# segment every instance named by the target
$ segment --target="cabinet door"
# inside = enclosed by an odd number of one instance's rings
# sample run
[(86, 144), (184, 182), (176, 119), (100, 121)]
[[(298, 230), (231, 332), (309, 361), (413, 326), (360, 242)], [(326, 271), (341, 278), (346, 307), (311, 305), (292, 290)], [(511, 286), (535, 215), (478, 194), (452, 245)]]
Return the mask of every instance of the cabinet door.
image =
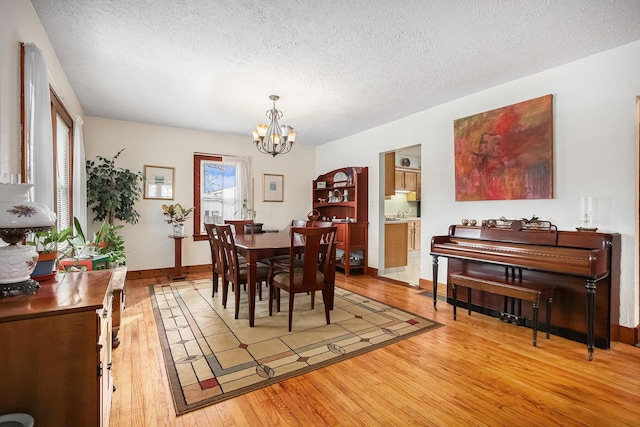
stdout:
[(403, 171), (400, 171), (396, 170), (395, 173), (395, 189), (398, 190), (404, 190), (405, 188), (404, 178), (405, 176)]
[(418, 250), (422, 249), (421, 248), (421, 222), (419, 221), (415, 221), (414, 224), (415, 224), (414, 229), (414, 245), (413, 249)]
[(414, 172), (405, 171), (404, 174), (404, 190), (409, 191), (416, 191), (417, 187), (417, 174)]
[(346, 234), (347, 229), (346, 224), (340, 223), (334, 223), (335, 227), (337, 228), (335, 237), (336, 243), (336, 247), (342, 249), (344, 249), (346, 244), (347, 236), (347, 232)]
[(395, 163), (395, 152), (385, 154), (385, 191), (385, 198), (389, 198), (395, 194), (396, 186)]
[(407, 239), (408, 235), (407, 228), (408, 223), (387, 223), (385, 226), (385, 246), (384, 250), (385, 256), (384, 264), (386, 268), (398, 267), (407, 265), (408, 257), (408, 253), (406, 249), (407, 245)]

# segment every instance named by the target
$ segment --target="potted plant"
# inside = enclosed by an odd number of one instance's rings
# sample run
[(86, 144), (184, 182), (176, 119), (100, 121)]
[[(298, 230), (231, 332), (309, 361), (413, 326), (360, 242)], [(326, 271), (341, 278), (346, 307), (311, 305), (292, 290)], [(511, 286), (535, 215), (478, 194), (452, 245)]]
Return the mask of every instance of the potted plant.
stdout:
[(108, 255), (112, 266), (126, 265), (126, 258), (123, 237), (118, 234), (117, 230), (121, 229), (123, 225), (115, 225), (106, 224), (102, 235), (102, 239), (99, 251), (100, 254)]
[(94, 221), (106, 221), (112, 226), (115, 219), (134, 224), (138, 222), (140, 215), (134, 208), (135, 203), (139, 200), (142, 189), (141, 183), (143, 179), (141, 172), (135, 172), (116, 166), (115, 162), (124, 149), (121, 149), (111, 160), (101, 156), (97, 156), (97, 161), (90, 160), (86, 161), (87, 181), (87, 202), (95, 214)]
[(166, 205), (162, 205), (163, 215), (169, 218), (165, 221), (173, 226), (173, 232), (174, 236), (184, 236), (184, 223), (189, 217), (194, 208), (183, 208), (180, 203), (176, 204)]
[(38, 260), (35, 268), (31, 275), (33, 279), (42, 281), (47, 280), (55, 276), (57, 269), (57, 262), (59, 254), (59, 244), (66, 242), (73, 232), (72, 226), (60, 231), (59, 232), (55, 224), (50, 230), (44, 230), (38, 231), (32, 234), (31, 240), (27, 241), (27, 244), (35, 247), (38, 253)]
[(108, 256), (110, 265), (126, 265), (126, 258), (124, 246), (124, 239), (116, 231), (124, 227), (124, 225), (111, 225), (104, 220), (99, 230), (94, 236), (92, 240), (87, 239), (78, 220), (74, 216), (74, 226), (76, 234), (68, 238), (69, 246), (65, 253), (65, 258), (73, 258), (76, 262), (81, 258), (85, 258), (89, 256), (104, 255)]
[(249, 208), (247, 199), (243, 199), (241, 208), (235, 211), (235, 215), (240, 214), (242, 220), (252, 220), (255, 222), (252, 224), (245, 224), (245, 233), (261, 233), (262, 229), (263, 223), (256, 223), (255, 220), (257, 213), (255, 209)]
[(123, 240), (115, 231), (123, 227), (114, 225), (115, 219), (135, 225), (141, 216), (134, 208), (135, 203), (139, 201), (142, 189), (143, 176), (141, 172), (136, 172), (116, 166), (116, 161), (123, 151), (123, 147), (113, 158), (109, 159), (101, 156), (97, 156), (97, 161), (87, 160), (86, 164), (87, 178), (87, 204), (95, 214), (93, 221), (103, 221), (100, 234), (104, 237), (108, 234), (114, 242), (118, 242), (114, 250), (113, 257), (109, 255), (112, 262), (117, 259), (119, 264), (125, 264), (126, 260)]
[(103, 243), (103, 236), (108, 225), (106, 221), (103, 222), (98, 232), (97, 232), (92, 240), (88, 240), (77, 218), (74, 216), (74, 223), (75, 235), (70, 236), (68, 239), (70, 246), (65, 255), (75, 258), (86, 257), (92, 256), (99, 252), (100, 247)]
[(248, 220), (250, 219), (255, 221), (255, 216), (256, 218), (257, 213), (255, 210), (248, 207), (248, 203), (247, 199), (243, 199), (241, 208), (236, 211), (234, 215), (240, 214), (241, 218), (241, 219)]

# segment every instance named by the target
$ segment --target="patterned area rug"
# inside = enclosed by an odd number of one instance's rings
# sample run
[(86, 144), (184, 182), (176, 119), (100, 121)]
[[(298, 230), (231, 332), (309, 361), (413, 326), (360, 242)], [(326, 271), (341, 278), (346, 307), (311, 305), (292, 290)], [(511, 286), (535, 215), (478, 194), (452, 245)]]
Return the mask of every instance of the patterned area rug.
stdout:
[(263, 288), (263, 301), (256, 301), (256, 319), (254, 329), (248, 326), (247, 292), (242, 291), (239, 320), (234, 319), (234, 299), (231, 290), (226, 310), (222, 306), (220, 292), (211, 298), (212, 280), (178, 282), (151, 286), (152, 302), (177, 415), (260, 388), (439, 327), (438, 323), (339, 288), (335, 292), (334, 308), (331, 312), (331, 325), (326, 325), (321, 294), (317, 292), (314, 310), (310, 308), (311, 297), (303, 294), (296, 295), (293, 317), (293, 331), (288, 333), (288, 294), (282, 291), (281, 312), (277, 314), (274, 301), (274, 316), (268, 317), (268, 291)]

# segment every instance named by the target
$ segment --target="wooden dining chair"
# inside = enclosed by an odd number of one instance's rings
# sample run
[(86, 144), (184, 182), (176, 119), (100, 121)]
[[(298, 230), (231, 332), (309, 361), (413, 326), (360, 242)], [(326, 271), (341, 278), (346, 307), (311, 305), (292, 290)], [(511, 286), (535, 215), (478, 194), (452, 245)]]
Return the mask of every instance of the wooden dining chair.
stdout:
[[(271, 266), (282, 269), (288, 269), (290, 265), (289, 263), (290, 261), (289, 255), (279, 255), (269, 259)], [(302, 227), (313, 226), (318, 221), (308, 220), (299, 220), (293, 219), (290, 224), (289, 229), (292, 227)], [(301, 253), (297, 253), (295, 257), (295, 266), (299, 267), (303, 266), (302, 255)], [(314, 308), (315, 296), (315, 292), (308, 292), (311, 296), (311, 308)], [(328, 225), (332, 225), (329, 221)], [(280, 308), (278, 304), (278, 312)], [(327, 224), (325, 221), (324, 224)]]
[[(297, 220), (293, 219), (291, 223), (291, 227), (330, 227), (334, 225), (331, 221), (311, 220)], [(275, 257), (271, 258), (271, 265), (288, 268), (289, 258), (288, 254)], [(302, 254), (298, 253), (296, 256), (296, 260), (295, 265), (298, 267), (302, 266)], [(314, 309), (315, 296), (315, 292), (311, 290), (311, 308)], [(321, 258), (318, 262), (322, 262)]]
[(245, 233), (245, 225), (252, 224), (254, 223), (254, 220), (241, 220), (225, 219), (223, 223), (228, 224), (234, 226), (235, 234), (240, 235), (244, 235)]
[[(223, 277), (222, 297), (223, 307), (226, 308), (229, 282), (233, 285), (234, 289), (235, 305), (235, 319), (238, 319), (239, 312), (240, 292), (240, 285), (247, 285), (248, 264), (241, 265), (238, 255), (236, 251), (234, 236), (230, 225), (226, 225), (214, 225), (223, 257), (225, 269)], [(256, 270), (257, 270), (256, 286), (259, 286), (260, 291), (259, 296), (262, 299), (261, 283), (267, 281), (268, 275), (270, 269), (268, 265), (258, 262)]]
[(218, 287), (219, 278), (224, 276), (224, 271), (225, 269), (223, 256), (221, 250), (215, 230), (215, 224), (205, 223), (205, 227), (208, 238), (211, 251), (212, 267), (212, 279), (213, 283), (212, 290), (212, 297), (214, 297)]
[[(277, 298), (277, 311), (280, 311), (280, 290), (283, 289), (289, 293), (289, 315), (288, 319), (289, 331), (292, 331), (292, 317), (295, 293), (322, 291), (324, 305), (327, 324), (330, 324), (330, 314), (332, 289), (329, 287), (334, 285), (332, 278), (331, 268), (335, 268), (335, 263), (330, 262), (331, 256), (334, 250), (336, 227), (291, 227), (291, 244), (288, 264), (295, 267), (285, 269), (272, 265), (269, 274), (269, 315), (272, 315), (272, 301)], [(304, 255), (301, 266), (296, 266), (295, 253), (300, 240), (304, 242)], [(318, 262), (323, 259), (319, 268)]]
[[(225, 261), (221, 246), (219, 244), (214, 224), (205, 223), (205, 227), (210, 245), (212, 264), (212, 280), (213, 284), (212, 289), (212, 297), (214, 297), (216, 292), (218, 291), (219, 279), (224, 277), (225, 265)], [(239, 255), (238, 256), (238, 261), (241, 268), (246, 266), (247, 263), (245, 258)]]
[[(304, 227), (308, 226), (311, 221), (305, 220), (299, 220), (293, 219), (290, 224), (287, 228), (289, 229), (292, 227)], [(285, 266), (288, 266), (289, 259), (289, 255), (281, 255), (270, 258), (270, 261), (276, 261), (281, 263)], [(300, 259), (301, 257), (299, 253), (296, 257), (296, 259)]]

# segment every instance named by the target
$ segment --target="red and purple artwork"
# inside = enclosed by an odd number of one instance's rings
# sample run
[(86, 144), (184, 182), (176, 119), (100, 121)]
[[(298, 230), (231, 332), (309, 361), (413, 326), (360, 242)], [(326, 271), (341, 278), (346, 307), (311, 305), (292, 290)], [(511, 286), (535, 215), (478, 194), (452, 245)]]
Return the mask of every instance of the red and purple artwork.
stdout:
[(455, 170), (456, 201), (535, 199), (553, 199), (553, 95), (547, 95), (542, 97), (462, 118), (454, 120)]

